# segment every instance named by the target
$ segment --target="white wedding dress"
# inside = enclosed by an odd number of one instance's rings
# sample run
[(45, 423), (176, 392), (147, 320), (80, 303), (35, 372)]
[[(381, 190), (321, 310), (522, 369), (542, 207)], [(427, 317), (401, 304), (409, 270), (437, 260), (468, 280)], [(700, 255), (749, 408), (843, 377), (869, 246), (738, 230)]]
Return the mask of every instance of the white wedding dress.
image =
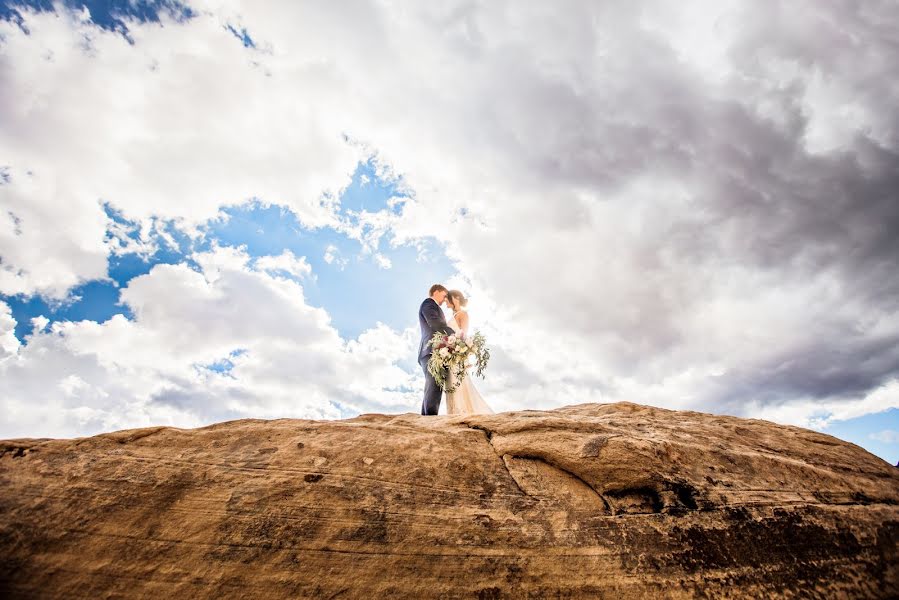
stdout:
[[(472, 372), (468, 372), (455, 392), (446, 394), (448, 415), (473, 414), (493, 414), (494, 412), (483, 399), (476, 389), (472, 381), (473, 377)], [(447, 325), (458, 332), (462, 329), (458, 324), (454, 314)], [(448, 380), (448, 387), (456, 386), (456, 377), (451, 371)], [(464, 334), (468, 335), (467, 329)]]

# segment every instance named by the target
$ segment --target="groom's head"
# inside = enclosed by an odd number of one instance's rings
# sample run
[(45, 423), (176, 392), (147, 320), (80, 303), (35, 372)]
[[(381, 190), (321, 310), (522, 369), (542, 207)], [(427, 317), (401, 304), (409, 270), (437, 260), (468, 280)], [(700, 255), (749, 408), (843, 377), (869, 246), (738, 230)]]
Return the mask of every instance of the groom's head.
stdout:
[(447, 296), (448, 291), (445, 287), (440, 284), (435, 284), (431, 286), (429, 295), (439, 305), (443, 304)]

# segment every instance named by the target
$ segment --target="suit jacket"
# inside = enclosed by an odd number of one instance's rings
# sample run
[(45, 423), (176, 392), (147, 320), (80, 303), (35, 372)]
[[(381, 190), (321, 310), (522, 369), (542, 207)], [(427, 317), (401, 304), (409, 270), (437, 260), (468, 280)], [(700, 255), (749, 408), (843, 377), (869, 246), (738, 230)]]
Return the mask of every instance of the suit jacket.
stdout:
[(429, 297), (422, 302), (419, 312), (419, 319), (422, 337), (419, 352), (419, 362), (429, 357), (432, 353), (432, 348), (428, 346), (428, 342), (434, 334), (439, 331), (445, 334), (452, 334), (456, 332), (447, 325), (443, 312), (440, 308), (436, 301)]

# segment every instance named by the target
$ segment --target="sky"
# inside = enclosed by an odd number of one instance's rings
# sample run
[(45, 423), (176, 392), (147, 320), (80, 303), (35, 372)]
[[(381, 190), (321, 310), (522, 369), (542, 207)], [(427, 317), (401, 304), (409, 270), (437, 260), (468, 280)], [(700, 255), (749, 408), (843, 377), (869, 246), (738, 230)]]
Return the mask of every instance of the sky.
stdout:
[(388, 0), (329, 3), (224, 0), (64, 2), (0, 1), (0, 437), (71, 437), (152, 425), (192, 427), (238, 418), (345, 418), (364, 413), (419, 412), (424, 379), (415, 359), (419, 338), (417, 311), (431, 284), (440, 282), (468, 295), (472, 327), (485, 333), (493, 357), (479, 389), (495, 410), (548, 409), (576, 403), (626, 401), (804, 426), (851, 441), (893, 464), (899, 462), (899, 163), (899, 3), (892, 1), (749, 0), (519, 3), (511, 0), (417, 3)]

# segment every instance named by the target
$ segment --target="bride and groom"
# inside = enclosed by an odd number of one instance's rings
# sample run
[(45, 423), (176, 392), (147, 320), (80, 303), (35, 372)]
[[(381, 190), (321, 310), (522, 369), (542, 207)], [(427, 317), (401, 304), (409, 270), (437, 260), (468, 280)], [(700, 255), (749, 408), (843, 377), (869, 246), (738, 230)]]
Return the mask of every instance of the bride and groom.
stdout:
[[(459, 290), (448, 290), (440, 284), (435, 284), (430, 288), (429, 297), (422, 302), (419, 312), (419, 319), (422, 337), (418, 357), (418, 361), (425, 374), (425, 386), (421, 415), (438, 415), (443, 391), (428, 370), (428, 364), (432, 351), (428, 343), (436, 332), (451, 334), (461, 332), (468, 335), (469, 318), (465, 308), (467, 300)], [(476, 390), (470, 375), (465, 377), (453, 393), (447, 393), (447, 415), (465, 414), (489, 414), (494, 413)], [(448, 324), (440, 306), (445, 303), (454, 312)], [(450, 371), (447, 381), (450, 390), (456, 384), (454, 375)]]

